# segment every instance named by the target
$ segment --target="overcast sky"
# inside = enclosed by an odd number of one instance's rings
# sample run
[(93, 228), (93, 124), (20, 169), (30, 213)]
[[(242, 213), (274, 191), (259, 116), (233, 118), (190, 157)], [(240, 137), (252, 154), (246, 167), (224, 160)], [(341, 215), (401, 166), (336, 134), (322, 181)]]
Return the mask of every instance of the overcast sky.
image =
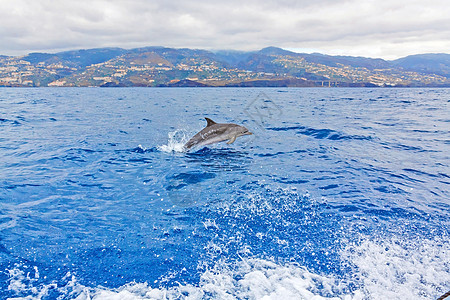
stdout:
[(260, 1), (230, 0), (224, 1), (162, 0), (0, 0), (0, 55), (21, 55), (31, 52), (56, 52), (65, 50), (104, 47), (114, 47), (131, 48), (147, 46), (187, 47), (213, 50), (218, 49), (257, 50), (270, 45), (301, 52), (318, 52), (335, 55), (351, 55), (393, 59), (412, 54), (425, 53), (450, 53), (450, 3), (446, 0), (292, 0)]

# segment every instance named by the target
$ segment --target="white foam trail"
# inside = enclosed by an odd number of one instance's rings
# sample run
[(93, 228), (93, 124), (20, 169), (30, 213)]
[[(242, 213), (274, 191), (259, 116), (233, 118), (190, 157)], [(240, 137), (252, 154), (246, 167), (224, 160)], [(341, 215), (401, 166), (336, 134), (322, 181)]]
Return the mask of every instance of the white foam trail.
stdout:
[(169, 132), (168, 135), (168, 144), (166, 145), (161, 145), (157, 147), (158, 150), (164, 152), (185, 152), (186, 150), (184, 147), (185, 143), (188, 141), (189, 137), (186, 132), (187, 131), (181, 130), (175, 130), (177, 131)]
[[(335, 279), (314, 274), (299, 266), (293, 265), (282, 266), (267, 260), (257, 259), (246, 259), (234, 264), (228, 265), (224, 262), (219, 262), (212, 268), (207, 269), (201, 276), (199, 285), (186, 284), (168, 288), (153, 288), (147, 283), (130, 283), (116, 289), (109, 289), (102, 287), (89, 288), (78, 283), (74, 277), (68, 274), (63, 282), (66, 282), (66, 286), (59, 286), (55, 283), (47, 285), (36, 285), (34, 280), (26, 277), (24, 272), (19, 270), (10, 273), (10, 289), (14, 289), (15, 292), (27, 295), (26, 299), (41, 299), (46, 296), (49, 290), (56, 290), (63, 295), (64, 299), (88, 300), (157, 299), (283, 299), (312, 299), (316, 300), (331, 299), (335, 300), (342, 299), (351, 299), (348, 297), (324, 297), (319, 295), (319, 288), (323, 293), (324, 289), (328, 295), (337, 285)], [(15, 299), (23, 299), (25, 298), (11, 298)], [(67, 283), (67, 280), (73, 278)]]
[(28, 294), (28, 296), (23, 298), (22, 297), (16, 298), (7, 298), (12, 300), (27, 299), (41, 299), (47, 295), (50, 290), (55, 288), (58, 286), (55, 284), (39, 285), (37, 283), (39, 279), (39, 272), (36, 266), (34, 268), (34, 275), (30, 272), (26, 272), (20, 268), (20, 266), (16, 265), (15, 269), (7, 270), (9, 276), (9, 280), (8, 290), (13, 292), (17, 294)]
[[(436, 299), (447, 291), (450, 280), (450, 242), (443, 240), (433, 240), (407, 241), (407, 246), (398, 241), (372, 241), (368, 240), (357, 244), (349, 244), (341, 253), (343, 262), (354, 266), (353, 272), (344, 279), (328, 275), (315, 274), (296, 264), (281, 265), (268, 260), (254, 258), (244, 259), (234, 263), (219, 261), (212, 267), (204, 270), (197, 285), (187, 284), (166, 288), (162, 287), (153, 287), (147, 283), (129, 283), (119, 288), (111, 289), (103, 287), (87, 287), (78, 283), (75, 277), (69, 274), (60, 281), (44, 285), (38, 283), (40, 275), (36, 267), (34, 276), (20, 266), (16, 266), (13, 270), (9, 270), (9, 290), (23, 297), (9, 299), (44, 299), (50, 291), (56, 291), (61, 295), (61, 299), (91, 300), (140, 299), (264, 299), (268, 300), (273, 299), (311, 299), (315, 300), (326, 299), (360, 300), (371, 299)], [(347, 289), (350, 282), (357, 289), (350, 294)], [(166, 281), (163, 277), (160, 282), (171, 281), (170, 274)]]
[(448, 291), (450, 279), (450, 242), (445, 239), (405, 241), (396, 240), (386, 241), (372, 241), (368, 239), (357, 245), (348, 245), (342, 253), (343, 259), (356, 266), (355, 273), (358, 277), (364, 294), (369, 295), (371, 299), (436, 299), (443, 294)]

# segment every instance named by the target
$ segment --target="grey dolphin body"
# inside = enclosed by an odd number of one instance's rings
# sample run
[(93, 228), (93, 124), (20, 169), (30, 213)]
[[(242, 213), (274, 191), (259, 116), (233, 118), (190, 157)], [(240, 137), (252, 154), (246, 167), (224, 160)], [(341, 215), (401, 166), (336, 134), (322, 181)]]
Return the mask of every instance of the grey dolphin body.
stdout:
[(183, 146), (187, 149), (189, 149), (195, 146), (202, 146), (206, 145), (220, 142), (228, 140), (227, 144), (231, 144), (235, 141), (237, 137), (245, 135), (251, 135), (252, 133), (246, 128), (242, 126), (234, 124), (219, 124), (208, 118), (205, 118), (207, 122), (207, 126), (202, 130), (195, 135)]

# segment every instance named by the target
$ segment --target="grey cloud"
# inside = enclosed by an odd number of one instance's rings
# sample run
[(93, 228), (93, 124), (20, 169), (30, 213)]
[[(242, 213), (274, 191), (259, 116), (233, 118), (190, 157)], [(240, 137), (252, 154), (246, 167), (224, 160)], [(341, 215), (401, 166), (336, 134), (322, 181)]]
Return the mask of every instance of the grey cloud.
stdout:
[[(0, 12), (0, 54), (21, 54), (36, 50), (57, 51), (62, 49), (116, 46), (125, 48), (154, 45), (211, 49), (230, 49), (253, 50), (272, 45), (281, 47), (300, 48), (313, 48), (330, 52), (349, 51), (353, 54), (365, 55), (365, 51), (385, 57), (410, 54), (422, 38), (424, 42), (418, 50), (429, 52), (446, 52), (450, 23), (448, 19), (450, 12), (445, 0), (410, 1), (406, 7), (401, 0), (382, 1), (332, 0), (306, 1), (281, 0), (273, 1), (242, 1), (232, 0), (225, 2), (198, 1), (126, 0), (68, 0), (64, 1), (46, 0), (35, 1), (17, 0), (0, 0), (3, 8)], [(403, 46), (403, 54), (392, 45)]]

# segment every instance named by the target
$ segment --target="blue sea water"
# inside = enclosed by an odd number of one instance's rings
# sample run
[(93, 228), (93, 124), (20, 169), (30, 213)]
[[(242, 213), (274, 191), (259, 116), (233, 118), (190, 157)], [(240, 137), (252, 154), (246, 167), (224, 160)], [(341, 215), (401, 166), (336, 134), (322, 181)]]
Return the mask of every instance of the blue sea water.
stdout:
[[(109, 89), (88, 88), (2, 88), (0, 94), (0, 299), (371, 299), (434, 299), (450, 290), (450, 188), (450, 89), (316, 88), (263, 89), (245, 88), (132, 88)], [(238, 138), (232, 145), (222, 143), (186, 152), (182, 148), (183, 143), (206, 125), (204, 116), (221, 123), (239, 123), (255, 134)]]

